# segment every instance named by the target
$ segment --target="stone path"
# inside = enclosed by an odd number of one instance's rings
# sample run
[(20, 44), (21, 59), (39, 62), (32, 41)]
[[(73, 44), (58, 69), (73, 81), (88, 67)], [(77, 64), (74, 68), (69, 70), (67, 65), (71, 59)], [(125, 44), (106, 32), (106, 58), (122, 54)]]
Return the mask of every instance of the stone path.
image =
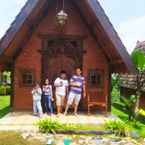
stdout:
[[(40, 119), (40, 118), (37, 117), (32, 115), (32, 113), (28, 112), (13, 112), (8, 114), (0, 120), (0, 131), (6, 130), (23, 131), (31, 131), (36, 132), (38, 131), (34, 124), (36, 124), (34, 123)], [(108, 117), (106, 117), (103, 115), (91, 115), (89, 116), (85, 114), (81, 114), (77, 116), (71, 115), (66, 116), (62, 115), (58, 116), (55, 115), (51, 117), (56, 118), (59, 120), (63, 123), (74, 123), (91, 124), (101, 124), (108, 120)], [(48, 117), (47, 115), (43, 115), (42, 119), (43, 118)]]

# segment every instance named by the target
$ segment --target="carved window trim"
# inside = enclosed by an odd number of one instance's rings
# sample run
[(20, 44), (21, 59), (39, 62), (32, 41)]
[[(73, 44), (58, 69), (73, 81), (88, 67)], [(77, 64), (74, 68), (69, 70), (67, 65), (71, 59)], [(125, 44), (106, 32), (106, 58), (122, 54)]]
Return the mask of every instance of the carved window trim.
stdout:
[[(23, 68), (19, 70), (20, 75), (20, 79), (19, 82), (20, 87), (33, 87), (35, 84), (35, 70), (33, 69), (27, 69)], [(25, 79), (28, 79), (26, 80), (24, 80), (24, 79), (25, 76)], [(29, 82), (30, 80), (31, 82), (32, 83)]]
[[(50, 58), (55, 57), (57, 57), (57, 55), (61, 55), (62, 54), (67, 56), (75, 60), (76, 66), (80, 66), (83, 65), (79, 62), (82, 62), (83, 58), (83, 54), (86, 53), (84, 50), (83, 46), (84, 42), (84, 36), (76, 36), (66, 35), (62, 36), (56, 35), (57, 36), (51, 35), (41, 35), (42, 45), (41, 51), (42, 55)], [(77, 55), (72, 55), (75, 53)], [(69, 48), (71, 49), (68, 49)]]
[(104, 71), (100, 69), (89, 69), (88, 72), (88, 86), (91, 88), (103, 89), (104, 85)]

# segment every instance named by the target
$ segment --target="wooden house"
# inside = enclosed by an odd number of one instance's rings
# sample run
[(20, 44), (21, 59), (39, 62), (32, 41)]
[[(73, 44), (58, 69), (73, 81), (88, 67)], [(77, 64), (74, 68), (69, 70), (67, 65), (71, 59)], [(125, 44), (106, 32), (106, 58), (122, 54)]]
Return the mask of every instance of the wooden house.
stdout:
[[(82, 99), (80, 105), (80, 109), (86, 109), (94, 105), (103, 110), (110, 111), (111, 107), (110, 89), (111, 73), (135, 72), (135, 69), (130, 57), (120, 39), (102, 8), (97, 0), (65, 0), (67, 1), (59, 0), (28, 0), (6, 33), (0, 41), (0, 71), (3, 71), (8, 68), (12, 73), (12, 87), (11, 104), (12, 110), (32, 110), (32, 100), (31, 91), (36, 80), (42, 82), (47, 76), (52, 82), (61, 70), (65, 70), (69, 78), (73, 73), (75, 66), (80, 66), (86, 79), (87, 95), (86, 99)], [(62, 9), (65, 14), (65, 22), (61, 23), (58, 19), (58, 14)]]

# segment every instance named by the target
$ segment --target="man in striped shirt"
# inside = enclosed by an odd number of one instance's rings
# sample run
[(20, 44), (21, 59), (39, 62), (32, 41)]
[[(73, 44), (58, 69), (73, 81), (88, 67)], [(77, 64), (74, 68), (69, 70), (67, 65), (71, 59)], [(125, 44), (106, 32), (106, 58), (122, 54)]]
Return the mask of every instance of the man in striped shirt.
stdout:
[(82, 94), (84, 98), (86, 96), (85, 81), (84, 77), (81, 75), (82, 72), (80, 68), (76, 68), (76, 74), (71, 77), (70, 82), (70, 90), (68, 98), (66, 107), (65, 112), (64, 114), (66, 115), (68, 110), (70, 106), (71, 104), (72, 106), (73, 100), (75, 105), (74, 108), (74, 114), (77, 115), (78, 106), (81, 99)]

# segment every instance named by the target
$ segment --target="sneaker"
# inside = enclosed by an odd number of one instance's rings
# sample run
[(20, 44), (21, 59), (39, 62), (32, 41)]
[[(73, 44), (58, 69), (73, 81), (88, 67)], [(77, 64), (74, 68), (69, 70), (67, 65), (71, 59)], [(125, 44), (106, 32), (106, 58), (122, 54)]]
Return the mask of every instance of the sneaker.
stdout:
[(39, 114), (38, 117), (41, 118), (43, 117), (43, 114)]
[(33, 116), (37, 116), (37, 113), (33, 113)]

